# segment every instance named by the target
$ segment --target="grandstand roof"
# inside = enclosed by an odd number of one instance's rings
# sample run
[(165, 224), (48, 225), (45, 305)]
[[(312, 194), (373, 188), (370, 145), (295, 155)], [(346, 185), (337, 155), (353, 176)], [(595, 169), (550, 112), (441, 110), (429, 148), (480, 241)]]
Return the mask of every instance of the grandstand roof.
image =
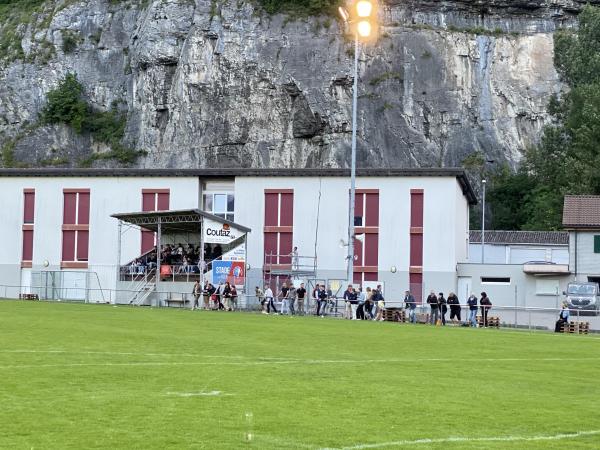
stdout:
[(151, 231), (157, 232), (160, 223), (162, 233), (175, 232), (182, 232), (201, 233), (201, 224), (204, 218), (207, 218), (220, 223), (229, 225), (243, 232), (248, 233), (251, 229), (241, 225), (224, 219), (209, 213), (196, 209), (189, 210), (160, 211), (154, 212), (138, 212), (114, 214), (110, 217), (113, 217), (133, 225), (137, 225)]

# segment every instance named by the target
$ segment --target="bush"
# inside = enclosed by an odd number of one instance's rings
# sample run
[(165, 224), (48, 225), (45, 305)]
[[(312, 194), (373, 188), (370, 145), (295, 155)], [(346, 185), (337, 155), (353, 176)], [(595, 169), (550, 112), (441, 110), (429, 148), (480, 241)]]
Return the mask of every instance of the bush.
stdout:
[(258, 0), (260, 3), (268, 13), (273, 14), (282, 12), (293, 13), (303, 15), (336, 14), (337, 7), (341, 5), (341, 0)]

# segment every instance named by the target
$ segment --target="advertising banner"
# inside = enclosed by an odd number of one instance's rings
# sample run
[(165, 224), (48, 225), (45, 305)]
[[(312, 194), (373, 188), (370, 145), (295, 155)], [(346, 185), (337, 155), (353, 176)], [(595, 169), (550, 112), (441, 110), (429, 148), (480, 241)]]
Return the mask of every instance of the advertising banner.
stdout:
[(213, 261), (212, 266), (212, 284), (215, 286), (226, 282), (238, 286), (243, 286), (245, 279), (245, 261)]
[(205, 243), (214, 244), (228, 244), (241, 237), (244, 233), (236, 229), (228, 224), (224, 224), (204, 217), (203, 222), (203, 237)]

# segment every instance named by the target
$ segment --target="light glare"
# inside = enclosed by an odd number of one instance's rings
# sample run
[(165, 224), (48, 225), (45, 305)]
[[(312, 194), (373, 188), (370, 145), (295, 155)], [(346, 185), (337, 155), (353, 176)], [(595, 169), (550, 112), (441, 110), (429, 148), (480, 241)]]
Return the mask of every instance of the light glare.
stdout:
[(357, 29), (358, 33), (361, 37), (366, 38), (370, 36), (371, 34), (371, 25), (368, 21), (364, 20), (358, 23)]
[(342, 18), (344, 22), (348, 22), (349, 18), (349, 14), (347, 10), (343, 7), (340, 6), (338, 9), (339, 13)]
[(356, 4), (356, 8), (358, 16), (362, 18), (368, 17), (370, 16), (372, 12), (373, 6), (371, 2), (366, 0), (361, 0)]

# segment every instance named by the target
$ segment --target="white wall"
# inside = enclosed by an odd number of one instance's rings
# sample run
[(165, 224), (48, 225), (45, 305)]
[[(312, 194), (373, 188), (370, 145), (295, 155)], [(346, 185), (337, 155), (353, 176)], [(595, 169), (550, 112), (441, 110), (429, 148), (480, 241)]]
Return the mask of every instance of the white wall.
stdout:
[[(575, 237), (575, 232), (570, 232), (570, 270), (574, 273), (577, 268), (577, 281), (587, 281), (587, 276), (600, 276), (600, 254), (594, 253), (594, 235), (600, 235), (600, 231), (578, 231), (576, 240)], [(577, 263), (575, 266), (575, 258), (577, 255)], [(574, 247), (577, 240), (577, 248)]]
[[(410, 213), (410, 189), (424, 189), (424, 277), (426, 282), (428, 272), (449, 274), (454, 281), (457, 258), (466, 259), (466, 239), (468, 232), (468, 206), (465, 197), (457, 194), (457, 180), (453, 177), (362, 177), (357, 179), (357, 189), (379, 189), (380, 200), (379, 233), (379, 264), (380, 278), (393, 279), (398, 291), (408, 286)], [(298, 246), (300, 256), (314, 256), (315, 236), (319, 250), (318, 263), (320, 269), (344, 271), (347, 249), (338, 247), (340, 239), (347, 240), (349, 179), (326, 177), (320, 179), (316, 177), (280, 178), (237, 177), (235, 186), (236, 204), (236, 221), (252, 229), (249, 240), (249, 263), (255, 268), (263, 266), (264, 189), (294, 189), (294, 245)], [(396, 266), (399, 272), (393, 277), (386, 276), (392, 266)], [(321, 196), (318, 233), (317, 228), (317, 214), (319, 191)]]
[[(0, 179), (0, 204), (5, 205), (5, 211), (9, 211), (0, 223), (0, 233), (5, 251), (0, 252), (0, 264), (19, 265), (21, 260), (23, 203), (23, 188), (35, 188), (34, 244), (33, 249), (33, 269), (41, 270), (46, 259), (49, 263), (49, 269), (60, 269), (62, 246), (63, 189), (84, 188), (90, 190), (89, 261), (90, 271), (95, 266), (103, 266), (101, 282), (103, 288), (114, 288), (114, 276), (110, 275), (106, 266), (115, 266), (117, 262), (118, 223), (116, 219), (110, 217), (111, 214), (142, 211), (142, 189), (170, 189), (170, 209), (196, 208), (198, 204), (198, 179), (194, 177), (182, 178), (171, 178), (131, 177), (121, 178), (99, 177), (22, 177), (7, 177)], [(140, 231), (135, 229), (124, 230), (122, 237), (122, 263), (132, 259), (140, 253)]]

